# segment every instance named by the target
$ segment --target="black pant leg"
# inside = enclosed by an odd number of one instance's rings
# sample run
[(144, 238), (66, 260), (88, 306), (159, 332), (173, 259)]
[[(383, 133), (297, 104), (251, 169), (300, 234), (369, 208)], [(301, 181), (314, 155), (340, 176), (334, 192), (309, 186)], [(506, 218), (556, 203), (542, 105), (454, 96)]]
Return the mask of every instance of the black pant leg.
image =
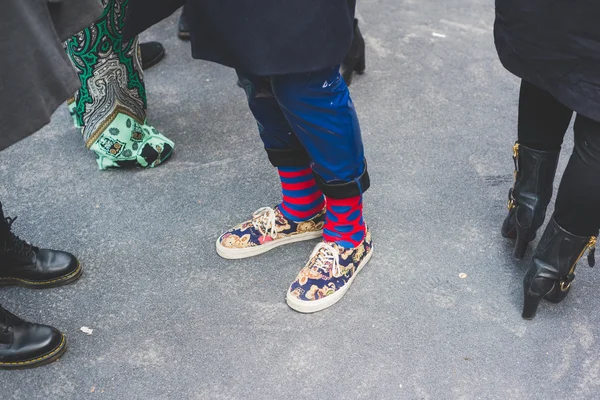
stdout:
[(575, 137), (575, 144), (574, 149), (562, 178), (557, 197), (554, 217), (559, 225), (574, 235), (583, 236), (592, 236), (597, 235), (600, 228), (600, 122), (588, 118), (578, 114), (574, 125)]
[(518, 131), (518, 140), (520, 144), (535, 150), (554, 151), (560, 150), (563, 139), (572, 117), (573, 111), (555, 99), (552, 95), (532, 84), (522, 80), (521, 84), (519, 102)]

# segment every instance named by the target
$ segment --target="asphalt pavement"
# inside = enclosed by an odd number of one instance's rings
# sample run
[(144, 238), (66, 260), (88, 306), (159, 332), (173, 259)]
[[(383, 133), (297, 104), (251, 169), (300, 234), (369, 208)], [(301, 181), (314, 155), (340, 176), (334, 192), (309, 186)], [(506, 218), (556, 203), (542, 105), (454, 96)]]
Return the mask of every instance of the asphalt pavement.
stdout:
[[(85, 269), (82, 279), (71, 286), (40, 291), (13, 287), (0, 289), (0, 302), (6, 308), (27, 319), (56, 326), (68, 334), (70, 349), (57, 363), (33, 370), (0, 373), (0, 399), (269, 399), (599, 399), (600, 274), (582, 263), (569, 298), (559, 305), (542, 303), (534, 321), (521, 320), (522, 280), (529, 261), (515, 262), (511, 257), (511, 243), (500, 236), (513, 169), (511, 148), (516, 136), (518, 80), (501, 67), (493, 45), (493, 2), (481, 0), (360, 0), (359, 9), (367, 47), (367, 72), (354, 80), (351, 90), (359, 115), (373, 187), (365, 194), (365, 214), (374, 236), (374, 255), (341, 303), (314, 315), (297, 314), (285, 305), (285, 292), (317, 242), (294, 244), (251, 259), (232, 261), (221, 259), (214, 250), (215, 239), (224, 230), (247, 218), (256, 208), (277, 204), (280, 195), (276, 172), (269, 165), (254, 123), (232, 69), (190, 58), (189, 44), (176, 39), (176, 15), (148, 30), (141, 39), (162, 41), (168, 57), (146, 73), (150, 123), (177, 143), (173, 159), (154, 170), (99, 170), (63, 106), (44, 130), (0, 153), (0, 197), (8, 214), (20, 216), (14, 226), (19, 235), (41, 246), (70, 250), (81, 258)], [(573, 144), (569, 133), (559, 168), (560, 177)], [(81, 331), (82, 326), (94, 329), (90, 336)]]

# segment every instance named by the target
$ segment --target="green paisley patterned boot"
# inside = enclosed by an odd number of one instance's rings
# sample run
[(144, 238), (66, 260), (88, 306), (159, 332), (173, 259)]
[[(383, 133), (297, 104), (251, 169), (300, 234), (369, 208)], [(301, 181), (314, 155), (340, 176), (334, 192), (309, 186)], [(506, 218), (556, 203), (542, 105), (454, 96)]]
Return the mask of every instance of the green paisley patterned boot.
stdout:
[(68, 103), (75, 126), (80, 128), (87, 148), (95, 152), (98, 164), (101, 169), (136, 166), (146, 168), (155, 167), (163, 162), (172, 154), (174, 143), (146, 123), (146, 112), (147, 102), (140, 56), (139, 43), (137, 38), (124, 42), (122, 36), (123, 23), (128, 0), (103, 0), (105, 11), (99, 20), (93, 25), (69, 39), (65, 44), (66, 50), (79, 76), (82, 87)]

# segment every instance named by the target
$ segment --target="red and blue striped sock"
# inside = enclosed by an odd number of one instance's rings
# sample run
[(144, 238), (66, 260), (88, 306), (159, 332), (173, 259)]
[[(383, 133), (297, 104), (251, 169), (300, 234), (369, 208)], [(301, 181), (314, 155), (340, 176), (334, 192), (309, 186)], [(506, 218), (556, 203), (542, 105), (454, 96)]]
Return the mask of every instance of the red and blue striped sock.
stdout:
[(325, 241), (334, 242), (343, 247), (348, 249), (357, 247), (365, 237), (366, 231), (366, 226), (363, 219), (363, 210), (362, 195), (344, 199), (337, 199), (327, 198), (327, 210), (323, 236)]
[(317, 185), (310, 167), (278, 167), (279, 174), (282, 186), (283, 201), (280, 206), (280, 210), (286, 218), (296, 222), (309, 220), (320, 212), (324, 208), (325, 204), (324, 197)]

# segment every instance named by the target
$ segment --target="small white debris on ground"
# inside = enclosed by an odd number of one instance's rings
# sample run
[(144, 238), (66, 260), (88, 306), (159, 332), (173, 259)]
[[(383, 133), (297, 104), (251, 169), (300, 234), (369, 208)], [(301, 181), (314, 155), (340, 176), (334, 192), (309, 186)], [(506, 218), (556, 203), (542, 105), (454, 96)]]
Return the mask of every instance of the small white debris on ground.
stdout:
[(84, 333), (88, 335), (92, 335), (93, 333), (93, 329), (83, 326), (85, 327), (81, 327), (80, 330)]
[(461, 273), (457, 276), (459, 276), (459, 278), (463, 279), (467, 278), (467, 274), (465, 273)]
[(446, 36), (447, 35), (439, 33), (433, 32), (432, 31), (432, 36), (436, 37), (445, 38)]

